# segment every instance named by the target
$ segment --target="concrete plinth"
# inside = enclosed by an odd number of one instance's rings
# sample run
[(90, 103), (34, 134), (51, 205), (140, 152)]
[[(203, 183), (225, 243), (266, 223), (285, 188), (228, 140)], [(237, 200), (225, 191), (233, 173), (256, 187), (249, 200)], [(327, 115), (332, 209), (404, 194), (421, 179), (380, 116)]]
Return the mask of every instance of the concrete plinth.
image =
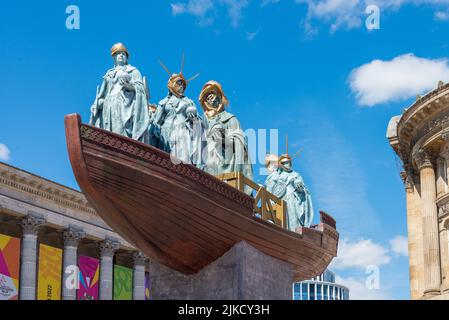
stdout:
[(186, 300), (194, 299), (205, 300), (228, 300), (232, 299), (239, 300), (292, 300), (293, 265), (266, 255), (244, 242), (240, 242), (233, 247), (224, 255), (195, 275), (187, 276), (151, 260), (150, 265), (151, 292), (150, 297), (155, 300), (175, 299)]

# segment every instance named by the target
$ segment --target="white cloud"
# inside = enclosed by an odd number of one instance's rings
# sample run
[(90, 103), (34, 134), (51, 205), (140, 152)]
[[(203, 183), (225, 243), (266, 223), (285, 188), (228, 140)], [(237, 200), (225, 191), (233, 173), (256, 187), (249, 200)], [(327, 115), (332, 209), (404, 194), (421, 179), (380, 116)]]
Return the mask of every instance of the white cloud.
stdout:
[(449, 0), (296, 0), (297, 3), (306, 4), (308, 9), (307, 16), (303, 23), (306, 33), (312, 31), (317, 34), (317, 27), (314, 26), (313, 21), (321, 21), (330, 26), (331, 34), (339, 29), (351, 29), (361, 27), (362, 23), (368, 16), (365, 11), (368, 5), (376, 5), (381, 9), (381, 14), (387, 11), (397, 10), (404, 5), (411, 4), (419, 6), (431, 6), (437, 8), (443, 8), (449, 6)]
[(436, 88), (438, 81), (449, 82), (449, 64), (447, 59), (431, 59), (419, 58), (412, 54), (405, 54), (388, 61), (378, 60), (374, 60), (353, 70), (349, 76), (349, 80), (351, 89), (354, 93), (359, 104), (363, 106), (372, 106), (384, 103), (402, 101), (414, 97), (418, 94), (422, 94), (432, 89)]
[(366, 269), (366, 267), (374, 265), (379, 266), (389, 264), (392, 258), (388, 254), (388, 249), (379, 244), (374, 243), (371, 239), (362, 239), (355, 242), (351, 242), (347, 239), (344, 239), (339, 242), (338, 255), (332, 262), (330, 268), (335, 270), (353, 268)]
[(184, 2), (170, 3), (172, 10), (172, 14), (175, 16), (183, 14), (189, 14), (194, 16), (198, 19), (198, 23), (203, 26), (211, 25), (214, 21), (214, 12), (217, 7), (224, 6), (230, 19), (232, 27), (237, 27), (242, 19), (242, 10), (249, 5), (250, 0), (188, 0)]
[(449, 13), (445, 11), (436, 11), (434, 14), (435, 19), (441, 21), (449, 21)]
[(190, 0), (186, 3), (171, 3), (170, 5), (172, 9), (172, 14), (175, 16), (183, 14), (190, 14), (194, 16), (198, 19), (198, 23), (203, 26), (211, 25), (213, 22), (213, 18), (210, 12), (213, 8), (214, 4), (212, 0)]
[(10, 160), (10, 151), (6, 145), (0, 143), (0, 161), (5, 161), (5, 162)]
[(407, 237), (399, 235), (389, 241), (391, 250), (395, 253), (406, 257), (408, 256), (408, 241)]
[(336, 276), (336, 283), (348, 287), (349, 291), (350, 300), (382, 300), (391, 299), (391, 297), (387, 290), (383, 289), (371, 289), (367, 287), (366, 283), (366, 279), (361, 279), (353, 277), (344, 278), (342, 277)]
[(249, 0), (219, 0), (229, 7), (228, 8), (228, 14), (231, 20), (231, 23), (233, 27), (237, 27), (242, 17), (242, 9), (249, 5)]
[(246, 37), (248, 41), (250, 41), (254, 40), (258, 33), (259, 32), (246, 32)]

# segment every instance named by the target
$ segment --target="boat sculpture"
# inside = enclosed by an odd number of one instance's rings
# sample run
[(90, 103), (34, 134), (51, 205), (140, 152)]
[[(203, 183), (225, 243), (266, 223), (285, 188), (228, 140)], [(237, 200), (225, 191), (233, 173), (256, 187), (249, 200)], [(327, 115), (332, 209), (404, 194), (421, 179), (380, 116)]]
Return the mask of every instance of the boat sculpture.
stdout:
[(338, 237), (335, 220), (322, 211), (320, 224), (308, 228), (301, 228), (293, 232), (255, 216), (253, 198), (211, 175), (189, 164), (173, 164), (169, 154), (151, 146), (108, 131), (81, 123), (81, 117), (75, 113), (65, 117), (66, 136), (68, 152), (73, 171), (80, 188), (88, 200), (105, 222), (115, 231), (152, 259), (184, 274), (195, 274), (227, 252), (236, 243), (244, 241), (266, 254), (294, 265), (294, 281), (309, 279), (323, 272), (337, 253)]

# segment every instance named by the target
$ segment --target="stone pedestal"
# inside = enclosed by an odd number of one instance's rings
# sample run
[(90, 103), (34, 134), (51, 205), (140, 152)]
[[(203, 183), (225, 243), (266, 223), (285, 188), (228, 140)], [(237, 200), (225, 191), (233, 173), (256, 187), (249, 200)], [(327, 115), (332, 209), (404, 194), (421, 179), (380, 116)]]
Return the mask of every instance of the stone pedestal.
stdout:
[(207, 300), (228, 300), (232, 299), (239, 300), (292, 300), (293, 269), (292, 265), (266, 255), (244, 242), (240, 242), (233, 247), (224, 255), (195, 275), (187, 276), (151, 260), (150, 265), (150, 272), (151, 286), (150, 299), (158, 300), (173, 299), (188, 300), (192, 299)]

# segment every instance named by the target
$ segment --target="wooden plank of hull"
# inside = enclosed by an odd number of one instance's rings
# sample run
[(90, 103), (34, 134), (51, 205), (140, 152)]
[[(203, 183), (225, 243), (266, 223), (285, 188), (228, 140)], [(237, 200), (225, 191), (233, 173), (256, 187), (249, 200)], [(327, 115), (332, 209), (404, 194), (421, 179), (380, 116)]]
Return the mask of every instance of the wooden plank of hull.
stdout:
[[(335, 230), (327, 225), (319, 225), (323, 231), (304, 228), (302, 235), (294, 233), (254, 217), (251, 208), (251, 198), (192, 166), (183, 164), (175, 167), (170, 163), (169, 155), (154, 148), (100, 129), (83, 125), (83, 129), (89, 130), (91, 136), (81, 134), (81, 122), (78, 115), (66, 116), (66, 130), (68, 150), (74, 173), (80, 187), (96, 210), (111, 227), (149, 256), (170, 267), (186, 274), (196, 273), (228, 251), (234, 244), (243, 240), (265, 253), (278, 259), (292, 263), (295, 269), (295, 280), (304, 280), (317, 275), (324, 270), (336, 254), (338, 235)], [(95, 141), (96, 134), (102, 135), (101, 142)]]

